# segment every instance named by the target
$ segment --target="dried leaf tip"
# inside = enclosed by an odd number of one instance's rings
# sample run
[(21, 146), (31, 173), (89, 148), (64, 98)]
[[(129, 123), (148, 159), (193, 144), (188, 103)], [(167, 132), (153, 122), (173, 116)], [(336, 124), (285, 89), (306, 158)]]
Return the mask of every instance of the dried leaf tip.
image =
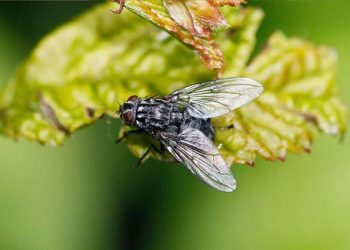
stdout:
[(187, 0), (183, 1), (175, 0), (163, 0), (163, 3), (169, 14), (174, 21), (184, 29), (191, 33), (193, 36), (202, 37), (209, 37), (214, 29), (224, 26), (228, 26), (227, 22), (219, 10), (218, 6), (215, 2), (211, 1), (204, 0)]
[(125, 4), (125, 0), (110, 0), (108, 1), (115, 2), (119, 3), (119, 8), (112, 10), (112, 12), (116, 14), (120, 14), (121, 13), (123, 9)]
[(226, 5), (231, 6), (235, 6), (246, 2), (241, 0), (113, 0), (120, 3), (120, 8), (114, 11), (114, 13), (120, 13), (125, 4), (125, 7), (170, 33), (194, 51), (200, 58), (203, 63), (208, 69), (212, 69), (216, 71), (216, 75), (220, 76), (223, 71), (224, 65), (223, 55), (219, 47), (215, 42), (213, 36), (213, 32), (220, 28), (230, 27), (225, 18), (218, 8)]

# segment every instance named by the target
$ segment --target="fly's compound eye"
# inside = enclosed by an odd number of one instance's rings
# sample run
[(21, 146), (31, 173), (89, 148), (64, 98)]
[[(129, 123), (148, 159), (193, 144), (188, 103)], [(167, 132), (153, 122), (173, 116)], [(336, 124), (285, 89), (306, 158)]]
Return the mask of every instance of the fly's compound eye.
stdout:
[(131, 125), (134, 119), (134, 115), (132, 111), (128, 111), (124, 113), (123, 112), (122, 117), (123, 123), (126, 125)]
[(135, 102), (139, 99), (138, 96), (134, 95), (132, 96), (131, 96), (126, 100), (129, 102)]

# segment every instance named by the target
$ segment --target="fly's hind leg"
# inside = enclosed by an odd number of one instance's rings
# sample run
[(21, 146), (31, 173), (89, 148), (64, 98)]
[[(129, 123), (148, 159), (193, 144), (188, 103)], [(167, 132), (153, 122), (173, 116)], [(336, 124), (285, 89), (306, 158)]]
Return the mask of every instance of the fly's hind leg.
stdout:
[(160, 148), (159, 150), (156, 146), (152, 145), (151, 145), (139, 159), (135, 165), (134, 167), (135, 169), (139, 167), (144, 161), (146, 158), (151, 152), (153, 150), (159, 153), (160, 154), (164, 153), (165, 152), (165, 148), (163, 144), (161, 142)]
[(214, 129), (223, 130), (233, 129), (234, 127), (234, 126), (232, 123), (231, 125), (225, 126), (213, 126)]
[[(219, 130), (224, 131), (229, 130), (234, 128), (234, 126), (232, 123), (231, 125), (225, 126), (211, 126), (215, 129), (213, 130)], [(215, 136), (214, 137), (214, 133), (213, 131), (213, 136), (211, 138), (209, 137), (212, 141), (213, 140)]]

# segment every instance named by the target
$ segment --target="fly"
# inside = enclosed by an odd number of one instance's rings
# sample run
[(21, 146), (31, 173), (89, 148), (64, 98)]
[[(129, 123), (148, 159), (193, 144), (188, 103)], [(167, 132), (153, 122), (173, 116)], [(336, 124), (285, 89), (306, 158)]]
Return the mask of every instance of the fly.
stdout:
[(127, 101), (120, 106), (119, 112), (122, 122), (126, 125), (133, 126), (135, 130), (127, 131), (117, 142), (132, 134), (144, 133), (151, 136), (160, 142), (161, 150), (151, 145), (140, 159), (139, 163), (141, 163), (152, 149), (163, 153), (165, 149), (177, 160), (203, 181), (219, 191), (230, 192), (236, 190), (236, 182), (229, 166), (220, 154), (219, 151), (213, 142), (214, 136), (214, 131), (210, 122), (210, 118), (221, 116), (250, 102), (261, 94), (263, 90), (262, 85), (253, 79), (247, 78), (225, 78), (196, 84), (180, 89), (167, 96), (156, 98), (140, 98), (136, 96), (130, 96)]

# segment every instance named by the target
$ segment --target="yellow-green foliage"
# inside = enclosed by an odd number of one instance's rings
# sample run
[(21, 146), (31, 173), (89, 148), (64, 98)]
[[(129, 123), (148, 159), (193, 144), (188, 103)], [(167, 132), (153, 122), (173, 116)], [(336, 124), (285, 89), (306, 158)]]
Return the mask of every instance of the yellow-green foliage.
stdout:
[[(133, 94), (144, 96), (151, 94), (164, 95), (184, 86), (213, 78), (215, 73), (204, 66), (196, 54), (172, 36), (129, 11), (124, 11), (119, 16), (107, 11), (116, 7), (110, 4), (103, 4), (61, 27), (43, 39), (33, 51), (26, 62), (21, 66), (1, 94), (0, 103), (0, 125), (1, 133), (14, 138), (23, 137), (45, 144), (54, 145), (62, 144), (65, 138), (79, 128), (92, 123), (104, 114), (113, 115), (118, 108), (117, 100), (122, 102), (129, 96)], [(235, 125), (233, 129), (217, 129), (215, 143), (221, 146), (222, 155), (231, 163), (235, 162), (253, 164), (257, 154), (271, 160), (284, 158), (287, 151), (298, 153), (309, 151), (312, 139), (320, 131), (334, 135), (342, 133), (345, 129), (346, 109), (337, 96), (334, 78), (337, 55), (335, 50), (324, 46), (318, 46), (298, 38), (288, 38), (281, 32), (274, 33), (261, 53), (248, 64), (255, 42), (255, 35), (263, 16), (262, 10), (254, 8), (224, 8), (223, 12), (226, 17), (230, 27), (216, 32), (216, 41), (224, 55), (224, 76), (248, 76), (258, 80), (264, 85), (265, 90), (262, 96), (250, 104), (225, 116), (212, 120), (215, 126)], [(129, 148), (137, 155), (141, 155), (146, 148), (147, 141), (144, 136), (129, 140)]]

